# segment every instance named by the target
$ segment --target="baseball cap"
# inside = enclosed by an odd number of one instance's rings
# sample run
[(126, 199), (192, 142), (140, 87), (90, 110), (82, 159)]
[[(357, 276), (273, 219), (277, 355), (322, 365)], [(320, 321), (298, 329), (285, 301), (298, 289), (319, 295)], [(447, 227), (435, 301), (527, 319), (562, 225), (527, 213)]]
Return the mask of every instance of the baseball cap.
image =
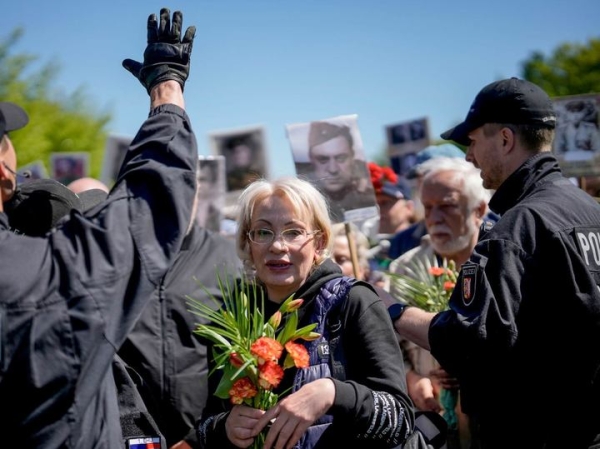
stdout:
[(556, 116), (551, 99), (545, 91), (538, 86), (528, 81), (514, 77), (498, 81), (487, 85), (476, 96), (464, 121), (458, 125), (441, 134), (442, 139), (451, 140), (463, 145), (469, 145), (468, 134), (475, 129), (487, 123), (500, 123), (530, 125), (541, 125), (553, 129), (556, 125)]
[(431, 145), (423, 149), (416, 153), (416, 157), (415, 164), (405, 176), (409, 179), (413, 179), (419, 176), (419, 166), (423, 163), (431, 159), (438, 157), (448, 157), (465, 158), (465, 153), (455, 145), (448, 143), (437, 145)]
[(308, 140), (309, 148), (316, 146), (340, 136), (345, 137), (351, 144), (353, 140), (348, 126), (340, 126), (327, 122), (311, 122), (310, 124)]
[(395, 199), (404, 199), (409, 200), (411, 192), (410, 186), (408, 186), (405, 182), (399, 181), (398, 183), (384, 182), (381, 188), (380, 193), (384, 194), (391, 197)]
[(26, 112), (16, 104), (8, 102), (0, 102), (0, 138), (7, 132), (20, 129), (27, 125), (29, 118)]
[(15, 231), (30, 236), (43, 236), (59, 223), (61, 219), (69, 214), (72, 209), (82, 211), (82, 203), (77, 195), (61, 183), (52, 179), (35, 179), (22, 184), (5, 206), (11, 228)]

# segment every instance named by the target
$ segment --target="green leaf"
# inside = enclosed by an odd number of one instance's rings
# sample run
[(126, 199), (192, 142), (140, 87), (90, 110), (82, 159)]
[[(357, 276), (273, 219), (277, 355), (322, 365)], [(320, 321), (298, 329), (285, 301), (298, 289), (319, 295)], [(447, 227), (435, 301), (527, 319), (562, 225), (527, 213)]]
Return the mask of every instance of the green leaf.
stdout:
[(307, 336), (317, 327), (317, 323), (313, 323), (298, 329), (297, 329), (290, 339), (295, 340), (299, 338)]
[(291, 337), (295, 334), (298, 322), (298, 315), (296, 310), (292, 312), (287, 314), (287, 318), (284, 327), (277, 337), (277, 341), (283, 345), (293, 338)]

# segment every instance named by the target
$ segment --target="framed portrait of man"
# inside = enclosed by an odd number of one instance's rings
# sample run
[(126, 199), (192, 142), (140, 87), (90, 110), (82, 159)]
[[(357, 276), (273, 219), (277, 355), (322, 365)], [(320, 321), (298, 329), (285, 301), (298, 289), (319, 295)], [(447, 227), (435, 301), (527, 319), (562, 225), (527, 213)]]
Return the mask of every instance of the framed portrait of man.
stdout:
[(222, 131), (216, 131), (209, 134), (209, 144), (213, 155), (225, 157), (225, 168), (226, 192), (239, 192), (255, 180), (268, 177), (268, 173), (265, 132), (262, 126), (248, 127)]
[(225, 173), (225, 160), (223, 156), (214, 156), (199, 156), (197, 177), (198, 185), (198, 199), (196, 215), (196, 220), (200, 226), (215, 232), (220, 232), (221, 224), (224, 216), (226, 186)]
[(62, 184), (66, 185), (77, 179), (88, 176), (89, 170), (89, 153), (85, 152), (54, 152), (50, 156), (51, 177)]
[(555, 136), (553, 143), (553, 151), (559, 161), (562, 170), (566, 176), (573, 177), (596, 176), (600, 175), (600, 124), (599, 120), (600, 94), (588, 94), (553, 98), (553, 102), (557, 117)]
[(414, 158), (417, 152), (430, 145), (429, 122), (427, 116), (415, 119), (385, 126), (385, 130), (388, 152), (392, 167), (399, 175), (403, 175), (411, 169), (410, 163), (414, 162)]
[(358, 127), (356, 115), (346, 115), (320, 120), (286, 125), (287, 136), (290, 144), (297, 175), (311, 182), (328, 200), (331, 217), (334, 223), (363, 220), (378, 215), (376, 199), (365, 156), (362, 141)]
[(117, 181), (118, 174), (133, 138), (124, 136), (110, 135), (107, 139), (103, 160), (100, 179), (103, 183), (110, 187)]

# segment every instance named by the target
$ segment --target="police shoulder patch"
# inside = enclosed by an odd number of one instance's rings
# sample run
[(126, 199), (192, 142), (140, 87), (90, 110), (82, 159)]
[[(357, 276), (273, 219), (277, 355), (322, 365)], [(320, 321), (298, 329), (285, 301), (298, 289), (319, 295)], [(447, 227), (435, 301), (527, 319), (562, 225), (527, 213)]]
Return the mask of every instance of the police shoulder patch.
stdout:
[(461, 286), (462, 290), (462, 299), (465, 306), (470, 305), (475, 295), (477, 277), (478, 265), (473, 263), (467, 262), (461, 266), (461, 276), (462, 282)]

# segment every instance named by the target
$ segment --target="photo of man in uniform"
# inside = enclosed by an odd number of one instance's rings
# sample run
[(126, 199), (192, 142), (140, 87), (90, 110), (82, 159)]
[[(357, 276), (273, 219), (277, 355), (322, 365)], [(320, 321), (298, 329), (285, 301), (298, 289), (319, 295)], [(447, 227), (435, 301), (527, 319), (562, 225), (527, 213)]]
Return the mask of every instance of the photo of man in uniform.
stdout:
[[(293, 153), (298, 174), (304, 174), (328, 199), (331, 217), (334, 222), (343, 222), (366, 218), (355, 214), (348, 215), (348, 211), (376, 207), (376, 200), (367, 165), (362, 157), (362, 147), (356, 144), (355, 133), (350, 124), (333, 121), (326, 120), (310, 122), (306, 125), (308, 129), (305, 135), (308, 160), (305, 164), (300, 163), (299, 149)], [(365, 211), (368, 215), (371, 211)]]

